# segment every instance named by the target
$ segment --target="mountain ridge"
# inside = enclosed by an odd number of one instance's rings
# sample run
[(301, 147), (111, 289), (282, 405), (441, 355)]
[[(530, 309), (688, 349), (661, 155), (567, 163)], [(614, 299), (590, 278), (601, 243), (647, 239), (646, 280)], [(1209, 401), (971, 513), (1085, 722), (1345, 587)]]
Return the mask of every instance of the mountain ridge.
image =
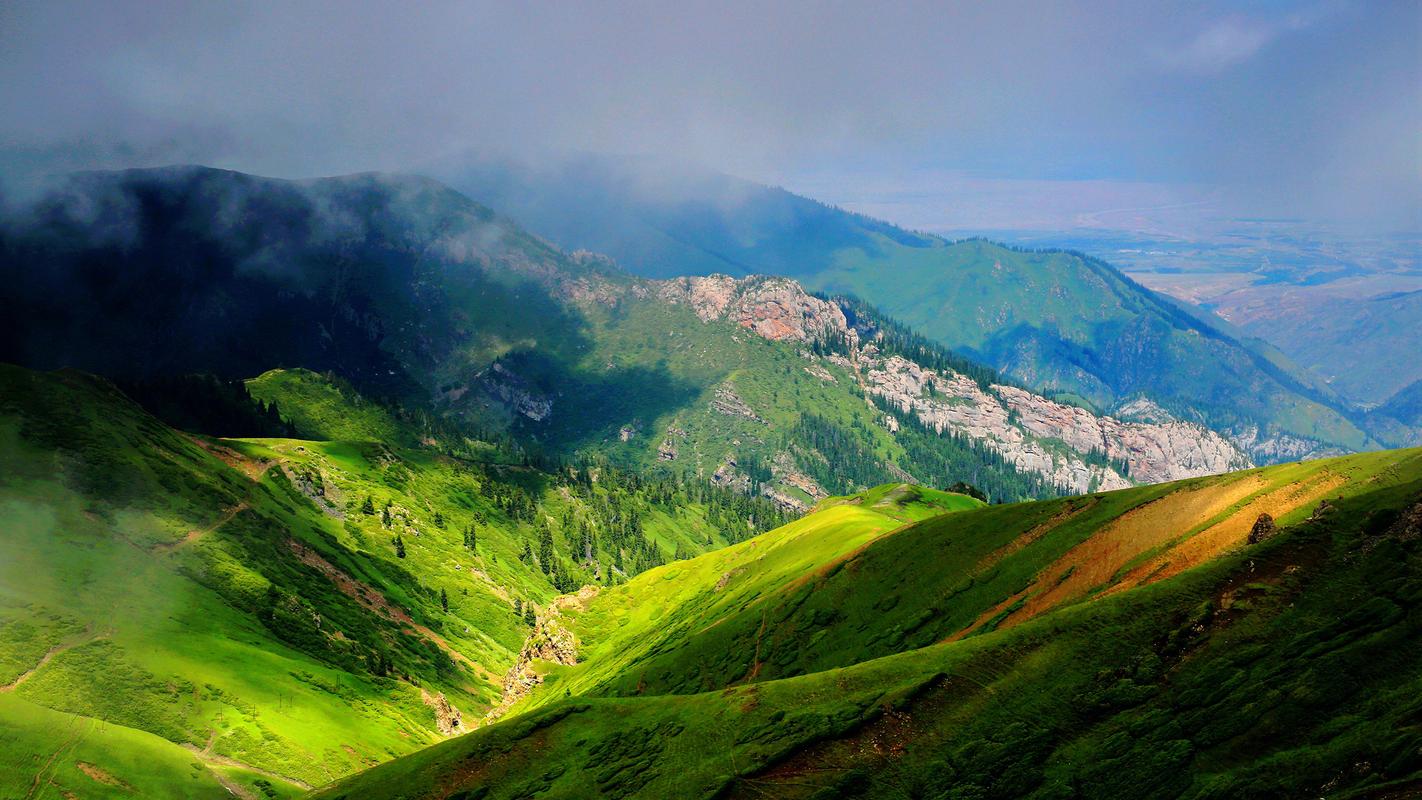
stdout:
[[(950, 242), (931, 235), (915, 234), (786, 192), (714, 173), (682, 167), (588, 158), (562, 166), (538, 169), (489, 162), (439, 165), (434, 171), (459, 188), (487, 197), (560, 245), (606, 251), (634, 273), (658, 277), (728, 271), (775, 273), (798, 279), (814, 291), (855, 294), (949, 348), (968, 355), (1041, 392), (1064, 392), (1105, 413), (1142, 396), (1231, 437), (1258, 462), (1322, 455), (1377, 446), (1377, 436), (1400, 442), (1386, 426), (1379, 428), (1279, 352), (1228, 332), (1228, 324), (1154, 294), (1102, 262), (1066, 252), (1027, 252), (994, 245), (984, 254), (981, 240)], [(1195, 385), (1179, 382), (1180, 374), (1196, 377)], [(1102, 305), (1101, 298), (1119, 295), (1114, 303)]]
[[(863, 403), (857, 365), (829, 352), (853, 335), (841, 309), (782, 279), (697, 279), (694, 299), (686, 282), (647, 283), (592, 252), (561, 253), (494, 212), (429, 179), (375, 176), (271, 182), (224, 171), (191, 168), (87, 174), (6, 225), (0, 267), (12, 306), (26, 310), (0, 332), (0, 357), (39, 367), (71, 365), (104, 373), (208, 372), (245, 379), (280, 366), (336, 371), (361, 391), (513, 434), (558, 452), (601, 451), (629, 466), (687, 470), (749, 488), (758, 483), (787, 505), (806, 508), (819, 496), (856, 488), (823, 467), (832, 455), (805, 443), (852, 441), (872, 469), (855, 480), (858, 487), (916, 475), (919, 481), (957, 482), (949, 462), (974, 471), (1001, 498), (1127, 482), (1108, 460), (1130, 458), (1126, 451), (1093, 455), (1096, 444), (1036, 442), (1041, 436), (1000, 419), (986, 428), (963, 423), (946, 436), (943, 422), (914, 427), (911, 406), (931, 387), (919, 384), (912, 393), (879, 391), (906, 419)], [(1174, 478), (1169, 444), (1136, 479)], [(1216, 442), (1219, 455), (1192, 468), (1218, 470), (1240, 465), (1238, 455)], [(813, 419), (773, 408), (789, 392)], [(967, 388), (959, 400), (997, 403)], [(697, 315), (689, 327), (677, 309), (689, 305)], [(578, 414), (562, 410), (573, 395), (581, 400)], [(717, 319), (705, 317), (701, 302), (713, 303)], [(804, 328), (807, 313), (820, 329)]]

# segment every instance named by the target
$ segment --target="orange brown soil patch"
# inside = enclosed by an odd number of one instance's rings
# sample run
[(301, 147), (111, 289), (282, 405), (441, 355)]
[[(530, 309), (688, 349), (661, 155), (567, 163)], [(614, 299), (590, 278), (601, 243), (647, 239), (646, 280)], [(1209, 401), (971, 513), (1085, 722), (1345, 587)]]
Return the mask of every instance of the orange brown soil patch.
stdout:
[(76, 761), (75, 765), (77, 769), (91, 779), (99, 783), (111, 786), (127, 788), (127, 784), (109, 773), (100, 767), (85, 761)]
[(1108, 582), (1124, 566), (1143, 554), (1168, 543), (1211, 519), (1266, 485), (1259, 476), (1249, 476), (1239, 480), (1210, 483), (1173, 492), (1125, 513), (1064, 554), (1036, 575), (1036, 585), (1048, 587), (1029, 595), (1023, 607), (1002, 621), (1001, 627), (1011, 627), (1064, 603), (1084, 596), (1092, 590)]
[(1162, 554), (1135, 568), (1106, 592), (1111, 593), (1165, 579), (1213, 559), (1228, 550), (1245, 543), (1250, 531), (1260, 514), (1268, 514), (1275, 519), (1324, 497), (1348, 481), (1345, 476), (1331, 472), (1325, 472), (1301, 482), (1290, 484), (1266, 493), (1251, 501), (1236, 513), (1178, 544)]
[(258, 481), (270, 465), (269, 461), (250, 458), (229, 447), (224, 446), (195, 435), (183, 433), (185, 437), (215, 457), (246, 475), (252, 481)]

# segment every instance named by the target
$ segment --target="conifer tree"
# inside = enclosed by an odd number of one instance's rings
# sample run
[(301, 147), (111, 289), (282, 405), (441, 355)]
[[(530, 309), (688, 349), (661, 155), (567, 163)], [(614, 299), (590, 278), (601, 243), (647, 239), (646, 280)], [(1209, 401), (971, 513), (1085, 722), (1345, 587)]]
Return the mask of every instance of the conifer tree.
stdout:
[(539, 560), (541, 569), (545, 574), (549, 574), (553, 568), (554, 557), (553, 548), (553, 541), (551, 532), (546, 526), (540, 530), (539, 553)]

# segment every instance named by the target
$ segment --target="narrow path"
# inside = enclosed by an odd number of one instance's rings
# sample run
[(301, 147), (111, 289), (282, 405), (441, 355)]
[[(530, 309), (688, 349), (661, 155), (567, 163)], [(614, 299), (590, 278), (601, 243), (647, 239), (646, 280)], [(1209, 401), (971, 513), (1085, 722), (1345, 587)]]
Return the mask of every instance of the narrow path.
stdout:
[[(306, 791), (311, 791), (314, 787), (307, 783), (295, 778), (277, 773), (228, 757), (209, 752), (190, 743), (185, 743), (181, 746), (193, 753), (198, 759), (208, 764), (242, 769), (295, 785)], [(228, 785), (216, 770), (210, 770), (224, 786)]]
[(71, 719), (68, 734), (56, 750), (52, 752), (36, 773), (30, 787), (25, 796), (25, 800), (32, 800), (49, 784), (52, 778), (52, 769), (61, 755), (79, 742), (93, 728), (93, 719), (76, 714)]
[(61, 642), (50, 648), (33, 667), (18, 676), (10, 683), (4, 686), (0, 686), (0, 693), (7, 693), (12, 691), (32, 677), (35, 673), (48, 664), (53, 658), (61, 653), (78, 646), (99, 639), (108, 637), (107, 633), (94, 635), (91, 631), (86, 630), (84, 633)]
[(176, 542), (161, 544), (152, 549), (157, 553), (167, 553), (190, 544), (224, 526), (236, 516), (251, 507), (247, 501), (242, 501), (228, 509), (221, 518), (207, 528), (190, 530), (181, 540)]

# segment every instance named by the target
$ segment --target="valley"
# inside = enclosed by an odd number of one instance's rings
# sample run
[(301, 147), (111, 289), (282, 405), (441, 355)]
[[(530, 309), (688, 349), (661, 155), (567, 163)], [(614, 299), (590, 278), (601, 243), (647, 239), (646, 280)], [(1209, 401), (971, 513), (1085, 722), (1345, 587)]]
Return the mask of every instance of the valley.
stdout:
[(891, 3), (192, 2), (0, 1), (0, 395), (0, 800), (1422, 800), (1422, 163), (1422, 3), (1290, 1)]

